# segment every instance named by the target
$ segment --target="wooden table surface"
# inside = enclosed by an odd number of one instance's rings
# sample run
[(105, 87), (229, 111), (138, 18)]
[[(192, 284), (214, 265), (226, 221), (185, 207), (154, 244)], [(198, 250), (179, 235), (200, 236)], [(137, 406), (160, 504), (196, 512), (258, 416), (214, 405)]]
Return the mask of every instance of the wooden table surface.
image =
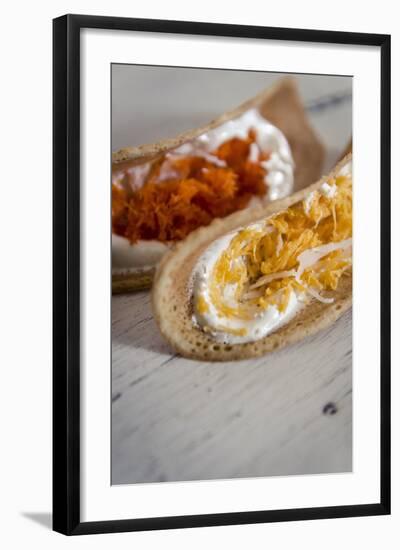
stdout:
[[(350, 471), (351, 467), (351, 381), (352, 349), (351, 312), (347, 313), (332, 327), (295, 345), (259, 359), (236, 362), (208, 363), (189, 360), (175, 356), (158, 332), (151, 311), (149, 292), (143, 291), (138, 293), (113, 297), (112, 310), (113, 359), (112, 372), (112, 484), (139, 482), (169, 481)], [(324, 407), (331, 403), (338, 409), (334, 415), (331, 406), (324, 412)]]
[[(337, 472), (352, 470), (352, 319), (350, 311), (328, 329), (295, 345), (256, 360), (218, 363), (197, 362), (176, 356), (159, 334), (151, 313), (149, 291), (144, 291), (128, 295), (113, 296), (112, 301), (112, 484), (155, 482)], [(348, 141), (351, 129), (351, 87), (337, 79), (335, 88), (329, 80), (319, 81), (316, 88), (303, 79), (299, 82), (313, 122), (329, 146), (327, 167)], [(127, 143), (126, 128), (117, 116), (117, 123), (113, 130), (113, 143)], [(118, 77), (113, 82), (113, 99), (120, 110), (125, 98), (118, 94)], [(151, 126), (136, 112), (136, 123), (151, 130)], [(121, 90), (129, 90), (125, 73), (121, 83)], [(191, 73), (190, 82), (194, 90), (198, 84)]]

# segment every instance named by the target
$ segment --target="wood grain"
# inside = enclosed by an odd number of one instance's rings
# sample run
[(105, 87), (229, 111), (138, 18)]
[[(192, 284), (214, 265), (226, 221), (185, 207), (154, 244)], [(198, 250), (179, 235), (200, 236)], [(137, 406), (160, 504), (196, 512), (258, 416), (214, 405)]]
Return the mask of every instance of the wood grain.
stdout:
[[(159, 334), (151, 313), (149, 292), (143, 291), (130, 295), (113, 296), (112, 304), (112, 484), (154, 482), (336, 472), (350, 471), (352, 467), (352, 385), (351, 380), (352, 346), (351, 312), (347, 313), (329, 329), (279, 352), (254, 360), (216, 364), (188, 360), (175, 356)], [(323, 413), (323, 408), (332, 402), (337, 409), (336, 414)]]
[[(350, 310), (328, 329), (295, 345), (256, 360), (219, 363), (201, 363), (174, 356), (159, 334), (151, 313), (148, 291), (112, 297), (112, 480), (113, 484), (337, 472), (351, 471), (352, 465), (352, 318)], [(177, 70), (132, 66), (128, 70), (114, 66), (113, 85), (113, 148), (156, 141), (201, 124), (274, 82), (280, 76), (263, 73), (246, 73), (246, 78), (237, 80), (232, 71)], [(327, 145), (326, 171), (336, 163), (351, 135), (352, 106), (351, 99), (351, 80), (341, 77), (312, 77), (306, 75), (296, 77), (314, 127)], [(332, 402), (337, 409), (336, 415), (324, 414), (323, 408)], [(177, 75), (182, 86), (175, 85)], [(215, 93), (224, 88), (224, 94)]]

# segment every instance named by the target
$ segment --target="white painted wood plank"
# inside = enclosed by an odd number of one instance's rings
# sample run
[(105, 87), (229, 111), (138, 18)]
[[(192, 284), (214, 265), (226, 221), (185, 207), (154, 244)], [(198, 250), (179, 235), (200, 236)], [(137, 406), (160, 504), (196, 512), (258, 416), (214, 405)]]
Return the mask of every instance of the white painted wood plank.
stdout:
[[(125, 483), (205, 479), (350, 471), (352, 466), (351, 445), (352, 420), (351, 407), (351, 312), (347, 314), (329, 329), (298, 344), (257, 360), (221, 363), (205, 363), (188, 360), (175, 356), (160, 335), (152, 317), (148, 292), (144, 291), (136, 294), (112, 297), (112, 312), (113, 361), (112, 370), (112, 480), (114, 484)], [(334, 402), (339, 410), (333, 415), (322, 414), (323, 407), (329, 402)]]

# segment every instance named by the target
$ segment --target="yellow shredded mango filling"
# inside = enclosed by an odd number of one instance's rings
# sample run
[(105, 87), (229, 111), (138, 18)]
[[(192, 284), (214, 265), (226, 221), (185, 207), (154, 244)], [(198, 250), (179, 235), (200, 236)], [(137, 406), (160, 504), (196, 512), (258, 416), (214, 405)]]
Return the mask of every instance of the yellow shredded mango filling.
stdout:
[[(312, 200), (299, 202), (267, 219), (260, 226), (244, 228), (233, 237), (228, 248), (220, 256), (213, 269), (209, 291), (210, 300), (216, 310), (219, 317), (235, 317), (241, 319), (252, 319), (257, 313), (274, 304), (280, 312), (284, 312), (288, 305), (292, 291), (306, 292), (308, 289), (318, 293), (337, 289), (340, 278), (348, 271), (352, 261), (351, 256), (341, 248), (328, 253), (296, 277), (296, 271), (299, 267), (299, 255), (308, 250), (330, 243), (336, 243), (352, 238), (352, 178), (348, 176), (341, 176), (326, 180), (330, 186), (336, 185), (336, 193), (330, 198), (318, 191), (313, 192)], [(227, 300), (224, 296), (224, 290), (229, 285), (233, 285), (234, 293), (234, 300)], [(204, 309), (204, 305), (200, 303), (198, 307)], [(272, 278), (275, 273), (278, 277)]]
[(197, 309), (199, 313), (205, 313), (209, 311), (209, 307), (206, 300), (205, 300), (203, 296), (200, 295), (197, 300)]

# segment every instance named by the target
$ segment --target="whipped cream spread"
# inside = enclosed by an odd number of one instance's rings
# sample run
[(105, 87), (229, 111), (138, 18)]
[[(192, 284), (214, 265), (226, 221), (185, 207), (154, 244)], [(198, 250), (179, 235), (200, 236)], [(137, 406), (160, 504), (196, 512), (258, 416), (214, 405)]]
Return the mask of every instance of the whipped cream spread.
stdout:
[(226, 141), (233, 138), (246, 139), (248, 132), (251, 128), (255, 129), (257, 134), (256, 141), (250, 149), (249, 160), (257, 162), (260, 151), (270, 152), (269, 159), (260, 163), (266, 170), (265, 182), (268, 187), (268, 199), (275, 200), (287, 196), (293, 191), (294, 177), (294, 163), (288, 142), (282, 132), (266, 120), (257, 109), (253, 108), (246, 111), (236, 118), (229, 120), (215, 128), (210, 130), (191, 141), (184, 144), (174, 150), (172, 154), (185, 155), (208, 155), (209, 161), (220, 162), (219, 159), (210, 154)]
[[(233, 344), (251, 342), (262, 338), (292, 318), (302, 305), (301, 302), (293, 292), (284, 313), (280, 313), (276, 307), (271, 307), (259, 312), (254, 312), (253, 318), (245, 319), (229, 316), (221, 316), (210, 297), (209, 286), (209, 281), (212, 277), (214, 266), (220, 255), (229, 245), (235, 233), (231, 233), (215, 241), (204, 253), (199, 260), (195, 269), (192, 282), (194, 305), (193, 322), (210, 333), (217, 341)], [(227, 283), (223, 291), (223, 299), (229, 305), (236, 308), (238, 303), (235, 297), (236, 285)], [(262, 224), (250, 226), (253, 229), (262, 229)], [(203, 304), (203, 308), (196, 307), (199, 301)]]
[[(333, 296), (326, 296), (323, 288), (334, 289), (338, 279), (352, 262), (351, 214), (348, 207), (351, 202), (351, 177), (352, 169), (350, 161), (338, 174), (338, 185), (334, 181), (324, 182), (318, 190), (311, 193), (300, 204), (298, 218), (312, 216), (312, 221), (323, 215), (331, 222), (334, 237), (342, 235), (347, 237), (304, 249), (297, 256), (289, 269), (284, 268), (266, 275), (258, 274), (255, 280), (245, 278), (251, 270), (247, 266), (252, 251), (251, 242), (260, 243), (265, 236), (277, 231), (278, 225), (271, 225), (268, 219), (243, 227), (216, 240), (205, 250), (196, 263), (192, 275), (189, 291), (192, 297), (193, 311), (192, 322), (209, 334), (217, 341), (229, 344), (253, 342), (268, 335), (289, 321), (312, 299), (328, 304), (334, 301)], [(283, 280), (292, 282), (286, 287), (271, 289), (277, 299), (263, 304), (264, 292), (269, 284)], [(269, 250), (269, 254), (277, 256), (276, 265), (280, 265), (279, 255), (283, 246), (281, 233), (274, 242), (276, 250)], [(340, 274), (333, 283), (327, 279), (329, 270)], [(285, 294), (285, 305), (281, 308), (281, 295)], [(322, 285), (316, 280), (315, 273), (326, 285)], [(326, 209), (332, 209), (333, 214), (327, 213)], [(341, 223), (342, 229), (336, 226)], [(222, 285), (221, 280), (221, 264), (222, 268)], [(321, 232), (325, 231), (322, 224)], [(223, 274), (224, 269), (229, 275)], [(238, 276), (230, 274), (237, 272)]]
[(118, 235), (112, 234), (112, 259), (113, 273), (123, 272), (127, 268), (137, 272), (150, 269), (154, 267), (169, 248), (167, 244), (155, 240), (139, 241), (132, 246), (128, 239)]
[[(267, 197), (272, 201), (287, 196), (292, 192), (294, 183), (294, 164), (289, 145), (283, 133), (264, 118), (257, 109), (253, 108), (234, 119), (228, 121), (167, 153), (166, 158), (159, 176), (160, 181), (171, 179), (176, 176), (168, 159), (173, 159), (180, 156), (201, 156), (217, 166), (225, 166), (225, 162), (212, 154), (221, 144), (232, 138), (246, 139), (249, 130), (253, 128), (256, 132), (257, 138), (250, 148), (249, 159), (254, 162), (258, 161), (260, 152), (270, 152), (268, 159), (259, 163), (266, 169), (265, 181), (268, 191)], [(112, 234), (112, 252), (113, 272), (123, 271), (124, 267), (134, 271), (140, 271), (156, 266), (170, 245), (155, 241), (141, 240), (132, 244), (124, 237)], [(130, 181), (133, 187), (139, 187), (143, 185), (151, 167), (151, 162), (146, 164), (134, 166), (128, 169)], [(249, 203), (249, 207), (255, 206), (260, 200), (254, 196)], [(114, 177), (116, 182), (123, 178), (123, 174), (118, 174)]]

